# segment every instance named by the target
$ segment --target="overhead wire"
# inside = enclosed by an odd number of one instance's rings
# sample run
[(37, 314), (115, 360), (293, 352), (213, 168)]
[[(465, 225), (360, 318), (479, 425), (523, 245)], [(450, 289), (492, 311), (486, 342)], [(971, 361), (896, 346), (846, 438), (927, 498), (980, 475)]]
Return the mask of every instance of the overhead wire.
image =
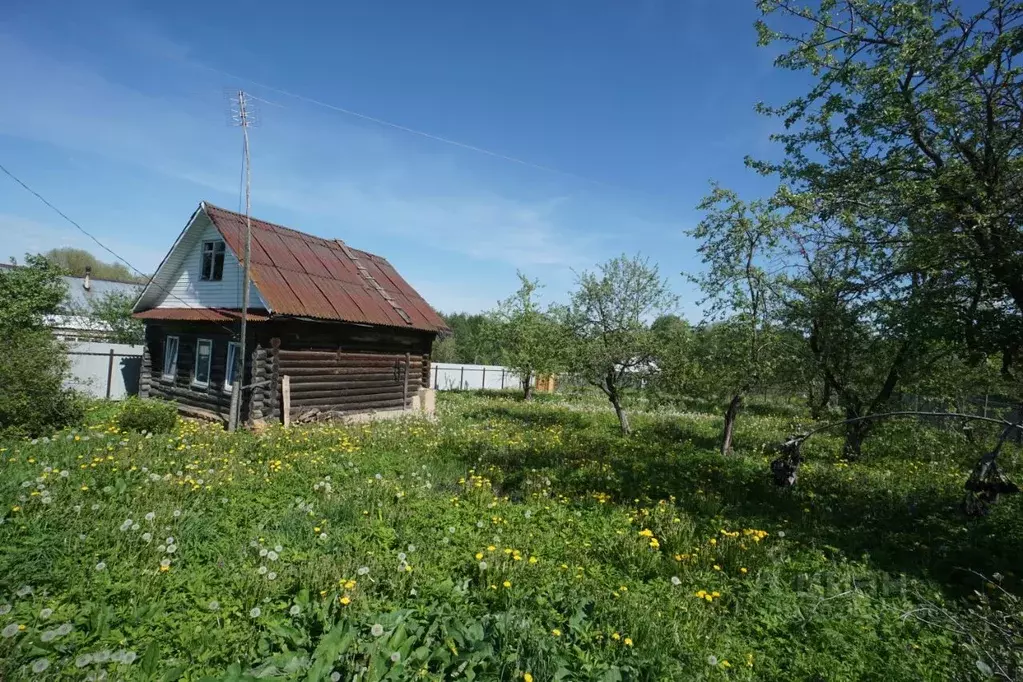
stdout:
[[(149, 276), (131, 263), (108, 247), (96, 237), (38, 192), (27, 184), (0, 162), (0, 170), (28, 192), (34, 196), (45, 205), (60, 216), (66, 221), (88, 237), (101, 248), (126, 266), (132, 271), (143, 277), (148, 277), (148, 285), (155, 286), (170, 297), (184, 304), (189, 308), (193, 307), (186, 301), (155, 281), (155, 277)], [(217, 322), (213, 323), (233, 335), (235, 330)]]

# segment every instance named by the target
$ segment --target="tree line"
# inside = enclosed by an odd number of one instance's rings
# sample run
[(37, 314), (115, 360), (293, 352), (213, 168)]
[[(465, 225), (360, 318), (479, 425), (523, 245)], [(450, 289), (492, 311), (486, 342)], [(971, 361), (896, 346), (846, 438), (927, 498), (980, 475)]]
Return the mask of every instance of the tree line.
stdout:
[(989, 0), (967, 9), (956, 3), (927, 0), (824, 0), (806, 7), (783, 0), (760, 0), (759, 41), (783, 48), (775, 66), (811, 76), (809, 91), (788, 103), (756, 105), (761, 114), (778, 119), (784, 128), (772, 137), (783, 153), (778, 160), (746, 159), (750, 171), (775, 180), (778, 188), (767, 196), (748, 197), (714, 184), (700, 206), (703, 218), (690, 233), (698, 242), (705, 269), (690, 275), (705, 296), (709, 319), (694, 327), (659, 315), (670, 312), (674, 301), (656, 267), (637, 257), (619, 257), (579, 277), (569, 304), (540, 310), (533, 299), (539, 283), (523, 278), (520, 290), (477, 324), (499, 341), (487, 348), (526, 376), (555, 367), (591, 382), (606, 395), (626, 434), (630, 430), (621, 391), (624, 378), (644, 373), (663, 392), (681, 394), (701, 387), (720, 398), (724, 424), (721, 452), (729, 452), (734, 425), (749, 395), (763, 385), (783, 383), (798, 389), (817, 418), (835, 405), (846, 419), (844, 454), (855, 459), (878, 421), (864, 418), (881, 413), (905, 390), (941, 395), (964, 390), (995, 391), (1020, 399), (1018, 366), (1023, 348), (1023, 3)]

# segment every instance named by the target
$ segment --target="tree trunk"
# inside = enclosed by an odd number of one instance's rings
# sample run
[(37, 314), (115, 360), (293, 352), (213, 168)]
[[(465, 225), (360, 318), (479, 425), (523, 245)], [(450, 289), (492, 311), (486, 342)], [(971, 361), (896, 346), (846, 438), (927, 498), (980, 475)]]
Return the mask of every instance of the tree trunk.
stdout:
[(523, 382), (524, 400), (529, 402), (532, 398), (533, 394), (532, 373), (528, 371), (523, 378)]
[[(845, 438), (843, 449), (843, 457), (851, 461), (855, 461), (860, 459), (862, 445), (868, 434), (873, 423), (868, 420), (846, 423)], [(848, 407), (846, 410), (846, 419), (854, 419), (861, 416), (859, 409)]]
[(628, 416), (620, 403), (620, 401), (616, 396), (611, 398), (611, 401), (620, 424), (621, 431), (623, 435), (629, 435), (631, 432)]
[(829, 378), (825, 375), (822, 385), (820, 395), (813, 396), (812, 385), (809, 397), (809, 406), (811, 418), (819, 421), (825, 417), (831, 398), (832, 387)]
[(743, 394), (737, 394), (732, 397), (725, 414), (725, 418), (721, 449), (721, 455), (729, 455), (732, 451), (732, 444), (735, 420), (742, 407), (743, 399)]

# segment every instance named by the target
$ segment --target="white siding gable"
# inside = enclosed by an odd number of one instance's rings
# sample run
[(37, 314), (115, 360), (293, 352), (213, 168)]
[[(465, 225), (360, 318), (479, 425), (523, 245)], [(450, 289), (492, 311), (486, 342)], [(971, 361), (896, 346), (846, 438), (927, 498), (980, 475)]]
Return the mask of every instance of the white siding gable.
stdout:
[[(163, 308), (217, 308), (240, 309), (242, 304), (242, 270), (239, 260), (229, 247), (226, 248), (222, 280), (216, 281), (204, 281), (200, 279), (202, 259), (202, 245), (204, 241), (224, 239), (203, 211), (198, 211), (194, 220), (161, 268), (164, 272), (159, 287), (151, 287), (136, 309)], [(266, 309), (266, 305), (254, 284), (250, 282), (250, 308)]]

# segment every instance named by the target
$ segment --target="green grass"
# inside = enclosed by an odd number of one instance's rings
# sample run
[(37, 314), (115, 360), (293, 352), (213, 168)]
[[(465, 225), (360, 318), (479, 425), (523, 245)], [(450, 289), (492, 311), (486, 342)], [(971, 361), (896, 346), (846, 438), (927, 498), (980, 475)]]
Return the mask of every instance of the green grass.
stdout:
[[(982, 448), (946, 431), (903, 423), (886, 425), (871, 439), (861, 463), (840, 462), (836, 436), (814, 437), (805, 448), (808, 460), (795, 490), (775, 489), (768, 476), (769, 448), (798, 427), (798, 409), (763, 404), (740, 419), (735, 456), (723, 459), (715, 451), (721, 417), (697, 413), (635, 414), (636, 434), (622, 438), (608, 409), (587, 399), (526, 405), (505, 395), (441, 395), (439, 419), (384, 422), (346, 428), (319, 426), (236, 435), (187, 421), (163, 436), (117, 433), (115, 409), (95, 408), (89, 427), (44, 441), (0, 443), (0, 631), (0, 679), (160, 679), (341, 679), (632, 680), (911, 680), (986, 679), (983, 667), (1019, 665), (1019, 637), (984, 631), (995, 617), (1019, 627), (1018, 590), (1023, 547), (1020, 499), (1001, 500), (987, 518), (967, 519), (959, 510), (963, 482)], [(1010, 474), (1020, 479), (1019, 452), (1011, 448), (1004, 459)]]

